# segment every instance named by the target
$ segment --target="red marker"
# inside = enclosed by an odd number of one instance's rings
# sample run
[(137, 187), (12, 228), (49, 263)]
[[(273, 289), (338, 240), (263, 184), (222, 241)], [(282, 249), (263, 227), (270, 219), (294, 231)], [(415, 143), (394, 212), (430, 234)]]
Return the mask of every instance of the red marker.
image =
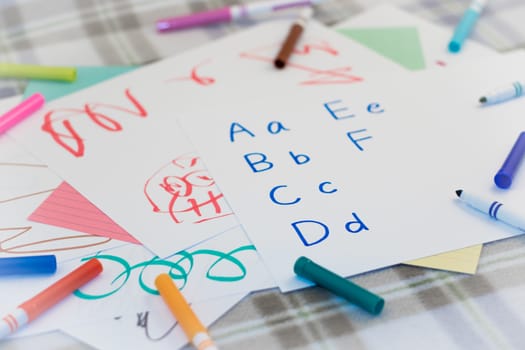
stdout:
[(19, 328), (35, 319), (41, 314), (60, 301), (91, 280), (99, 274), (103, 268), (99, 260), (93, 258), (47, 288), (32, 298), (19, 305), (13, 312), (7, 315), (0, 320), (0, 340), (14, 332)]

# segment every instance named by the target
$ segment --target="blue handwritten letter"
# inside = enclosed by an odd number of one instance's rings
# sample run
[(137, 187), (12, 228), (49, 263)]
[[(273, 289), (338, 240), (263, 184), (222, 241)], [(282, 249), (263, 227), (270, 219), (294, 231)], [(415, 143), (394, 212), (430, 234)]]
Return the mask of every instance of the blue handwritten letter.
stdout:
[[(329, 235), (329, 228), (324, 224), (320, 222), (312, 220), (301, 220), (301, 221), (292, 222), (292, 226), (303, 244), (308, 247), (309, 246), (315, 245), (325, 240)], [(310, 227), (310, 233), (308, 239), (303, 232), (306, 226)], [(320, 230), (319, 232), (315, 231), (316, 229)], [(303, 229), (300, 228), (302, 225)]]
[(255, 136), (254, 134), (239, 123), (238, 123), (235, 122), (231, 124), (230, 129), (230, 141), (233, 142), (235, 141), (235, 137), (234, 134), (239, 133), (246, 133), (252, 137), (256, 137)]
[[(273, 163), (266, 161), (266, 155), (262, 153), (249, 153), (244, 155), (244, 157), (246, 161), (254, 173), (268, 170), (272, 168), (273, 167)], [(255, 166), (260, 165), (259, 169)], [(253, 158), (259, 158), (255, 160)]]

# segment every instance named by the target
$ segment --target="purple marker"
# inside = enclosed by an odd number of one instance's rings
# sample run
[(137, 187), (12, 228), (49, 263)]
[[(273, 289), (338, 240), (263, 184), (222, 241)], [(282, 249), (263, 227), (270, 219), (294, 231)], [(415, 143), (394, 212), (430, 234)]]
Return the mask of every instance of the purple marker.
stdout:
[(505, 189), (510, 187), (515, 173), (522, 159), (525, 152), (525, 132), (521, 132), (519, 136), (506, 159), (501, 168), (495, 176), (494, 179), (495, 184), (499, 187)]
[(243, 5), (235, 5), (188, 15), (158, 20), (156, 26), (158, 32), (164, 32), (215, 23), (228, 22), (242, 18), (247, 18), (259, 15), (287, 9), (291, 8), (309, 6), (319, 3), (324, 0), (273, 0), (271, 1), (265, 1)]

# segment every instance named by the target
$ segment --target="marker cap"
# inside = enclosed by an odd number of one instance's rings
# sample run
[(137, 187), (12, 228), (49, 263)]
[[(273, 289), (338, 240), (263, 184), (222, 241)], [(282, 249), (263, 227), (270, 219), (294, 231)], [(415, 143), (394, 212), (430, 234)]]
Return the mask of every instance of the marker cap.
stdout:
[(232, 20), (230, 9), (227, 7), (217, 9), (178, 17), (157, 20), (156, 27), (158, 32), (166, 32), (179, 29), (189, 28), (197, 26), (215, 23), (228, 22)]
[(52, 274), (56, 272), (57, 264), (55, 255), (42, 255), (40, 256), (12, 257), (0, 259), (0, 276), (17, 275), (40, 274)]
[(499, 188), (506, 189), (510, 187), (512, 183), (515, 174), (524, 156), (525, 152), (525, 132), (521, 132), (519, 136), (508, 155), (500, 169), (494, 177), (494, 182)]
[(294, 265), (294, 272), (298, 275), (314, 282), (318, 285), (327, 289), (337, 295), (359, 306), (369, 312), (376, 315), (380, 313), (384, 306), (384, 299), (355, 284), (350, 281), (319, 265), (303, 256), (297, 259)]

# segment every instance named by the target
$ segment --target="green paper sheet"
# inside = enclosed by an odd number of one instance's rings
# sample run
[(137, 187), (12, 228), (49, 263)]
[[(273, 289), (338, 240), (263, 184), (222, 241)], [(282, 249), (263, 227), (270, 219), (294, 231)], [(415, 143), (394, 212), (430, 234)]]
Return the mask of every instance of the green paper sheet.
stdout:
[(373, 50), (379, 54), (393, 61), (410, 70), (421, 70), (425, 68), (425, 62), (417, 28), (413, 27), (390, 27), (388, 28), (362, 28), (358, 29), (350, 28), (345, 28), (337, 29), (338, 32), (352, 39)]

